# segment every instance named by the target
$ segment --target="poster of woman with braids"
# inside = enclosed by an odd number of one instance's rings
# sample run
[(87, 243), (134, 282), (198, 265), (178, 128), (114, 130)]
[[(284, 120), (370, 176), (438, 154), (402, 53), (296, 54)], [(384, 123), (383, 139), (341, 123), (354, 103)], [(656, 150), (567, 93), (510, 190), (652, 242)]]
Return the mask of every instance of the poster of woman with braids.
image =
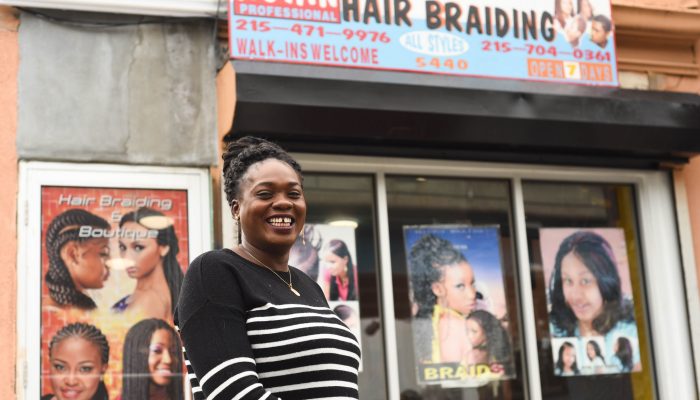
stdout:
[(445, 387), (471, 387), (480, 386), (494, 380), (508, 379), (515, 376), (511, 336), (508, 331), (503, 269), (501, 260), (499, 227), (495, 226), (426, 225), (422, 226), (404, 226), (405, 249), (410, 283), (410, 292), (413, 314), (411, 323), (413, 333), (418, 382), (422, 384), (439, 384)]
[(315, 224), (307, 223), (304, 227), (304, 236), (298, 238), (291, 250), (289, 264), (303, 271), (318, 283), (324, 293), (329, 306), (350, 329), (361, 344), (360, 305), (358, 271), (358, 262), (355, 238), (355, 228), (346, 226), (334, 226), (326, 224)]
[[(128, 353), (133, 346), (125, 346), (127, 333), (144, 320), (153, 321), (153, 326), (170, 329), (157, 329), (145, 339), (148, 343), (147, 349), (168, 349), (177, 347), (172, 328), (172, 317), (184, 272), (189, 262), (187, 190), (168, 190), (41, 186), (41, 312), (41, 393), (59, 400), (79, 395), (89, 398), (124, 398), (123, 360), (137, 355)], [(65, 345), (51, 347), (51, 340), (75, 323), (86, 324), (108, 340), (109, 357), (102, 356), (100, 347), (85, 341), (67, 341)], [(75, 379), (74, 385), (63, 385), (58, 377), (81, 362), (80, 356), (100, 367), (91, 376), (100, 376), (101, 385), (92, 384), (90, 379)], [(155, 396), (161, 390), (167, 398), (181, 399), (184, 391), (172, 389), (181, 384), (182, 378), (163, 380), (155, 376), (144, 381), (145, 388)], [(179, 377), (182, 372), (182, 363), (170, 360), (168, 376)], [(68, 345), (83, 346), (84, 352), (58, 352)], [(178, 348), (167, 357), (182, 358)], [(165, 336), (159, 331), (168, 331)]]

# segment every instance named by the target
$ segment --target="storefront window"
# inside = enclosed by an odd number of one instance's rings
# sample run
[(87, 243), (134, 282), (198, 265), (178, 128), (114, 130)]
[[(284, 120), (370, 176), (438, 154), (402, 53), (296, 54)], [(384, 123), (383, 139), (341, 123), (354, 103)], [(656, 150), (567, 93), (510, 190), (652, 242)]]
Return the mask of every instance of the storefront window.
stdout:
[(522, 183), (535, 312), (542, 395), (543, 399), (653, 399), (655, 395), (647, 322), (633, 185), (587, 184), (531, 181)]
[(385, 374), (384, 348), (378, 289), (378, 270), (375, 231), (374, 180), (371, 175), (353, 175), (306, 173), (304, 179), (304, 191), (308, 206), (308, 212), (304, 243), (299, 240), (292, 251), (289, 263), (303, 269), (317, 281), (326, 294), (330, 306), (358, 336), (362, 350), (362, 361), (359, 385), (360, 398), (375, 399), (385, 398), (387, 392)]
[(414, 176), (387, 176), (386, 181), (396, 323), (400, 390), (402, 399), (508, 399), (524, 397), (521, 340), (513, 244), (510, 186), (506, 180), (457, 179)]

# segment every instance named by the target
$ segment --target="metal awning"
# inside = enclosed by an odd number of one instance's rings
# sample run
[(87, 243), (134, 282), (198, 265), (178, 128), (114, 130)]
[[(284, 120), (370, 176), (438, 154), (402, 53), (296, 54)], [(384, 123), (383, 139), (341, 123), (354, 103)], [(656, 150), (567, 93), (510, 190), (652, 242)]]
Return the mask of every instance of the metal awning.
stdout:
[(692, 155), (700, 152), (700, 95), (514, 81), (289, 65), (237, 61), (234, 65), (237, 72), (237, 102), (233, 132), (237, 135), (256, 135), (274, 139), (293, 151), (474, 160), (656, 168), (662, 165), (684, 163)]

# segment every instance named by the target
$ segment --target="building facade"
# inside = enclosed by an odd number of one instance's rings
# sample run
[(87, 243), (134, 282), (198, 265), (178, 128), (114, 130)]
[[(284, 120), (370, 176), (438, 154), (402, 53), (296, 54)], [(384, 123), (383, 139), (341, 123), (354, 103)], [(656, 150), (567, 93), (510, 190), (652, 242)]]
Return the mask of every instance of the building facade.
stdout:
[[(247, 134), (271, 138), (295, 153), (305, 169), (310, 221), (322, 234), (330, 222), (353, 221), (363, 363), (359, 391), (364, 399), (435, 398), (698, 398), (700, 332), (700, 158), (700, 4), (695, 1), (612, 1), (621, 89), (242, 61), (227, 62), (224, 23), (215, 20), (225, 7), (215, 1), (203, 1), (132, 3), (87, 0), (58, 6), (39, 1), (1, 1), (0, 13), (0, 77), (1, 85), (0, 146), (3, 150), (2, 239), (3, 291), (0, 302), (9, 315), (0, 326), (4, 340), (1, 398), (26, 398), (45, 393), (36, 346), (37, 311), (43, 271), (29, 261), (43, 237), (31, 228), (44, 211), (32, 204), (45, 198), (32, 196), (33, 187), (71, 187), (70, 176), (79, 176), (98, 187), (100, 178), (83, 177), (107, 164), (114, 188), (168, 188), (164, 182), (128, 183), (140, 168), (144, 173), (204, 176), (210, 197), (188, 198), (188, 206), (209, 211), (187, 219), (190, 241), (193, 231), (213, 232), (209, 247), (232, 246), (234, 225), (219, 194), (219, 155), (222, 142)], [(452, 382), (445, 375), (430, 384), (431, 371), (421, 361), (413, 270), (408, 255), (422, 233), (447, 236), (445, 229), (461, 230), (472, 236), (496, 234), (499, 275), (479, 290), (479, 301), (501, 319), (510, 341), (509, 371), (487, 381)], [(554, 246), (575, 232), (597, 232), (615, 247), (625, 296), (633, 301), (637, 359), (632, 373), (601, 372), (586, 364), (581, 334), (556, 335), (549, 318)], [(557, 336), (578, 338), (582, 377), (566, 378), (556, 369), (565, 341)], [(480, 252), (464, 250), (478, 277)], [(208, 245), (190, 243), (189, 259)], [(455, 245), (474, 249), (475, 243), (453, 239)], [(55, 181), (42, 180), (41, 173), (58, 175)], [(189, 194), (202, 187), (183, 183)]]

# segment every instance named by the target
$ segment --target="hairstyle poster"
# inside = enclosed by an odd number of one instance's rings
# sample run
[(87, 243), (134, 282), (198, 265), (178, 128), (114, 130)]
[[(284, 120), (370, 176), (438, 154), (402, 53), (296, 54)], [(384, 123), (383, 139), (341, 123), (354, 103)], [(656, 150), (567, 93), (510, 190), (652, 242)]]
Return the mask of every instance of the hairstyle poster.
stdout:
[(638, 330), (635, 320), (630, 275), (624, 231), (620, 228), (541, 228), (540, 239), (549, 316), (549, 327), (553, 342), (552, 351), (555, 375), (564, 376), (610, 374), (628, 373), (641, 370)]
[(108, 399), (147, 399), (160, 394), (168, 394), (162, 398), (183, 399), (183, 390), (181, 346), (172, 321), (173, 310), (189, 259), (187, 190), (164, 190), (41, 186), (41, 397)]
[(353, 227), (322, 224), (306, 224), (304, 228), (304, 236), (299, 238), (291, 250), (289, 264), (301, 270), (317, 282), (322, 289), (331, 308), (345, 323), (355, 335), (360, 343), (361, 337), (359, 305), (359, 288), (355, 231)]
[(473, 387), (483, 385), (491, 381), (507, 379), (515, 377), (512, 341), (507, 329), (508, 317), (504, 289), (504, 277), (500, 247), (499, 226), (425, 225), (421, 226), (404, 226), (405, 249), (410, 283), (410, 300), (412, 304), (412, 326), (418, 383), (423, 384), (439, 384), (452, 387)]

